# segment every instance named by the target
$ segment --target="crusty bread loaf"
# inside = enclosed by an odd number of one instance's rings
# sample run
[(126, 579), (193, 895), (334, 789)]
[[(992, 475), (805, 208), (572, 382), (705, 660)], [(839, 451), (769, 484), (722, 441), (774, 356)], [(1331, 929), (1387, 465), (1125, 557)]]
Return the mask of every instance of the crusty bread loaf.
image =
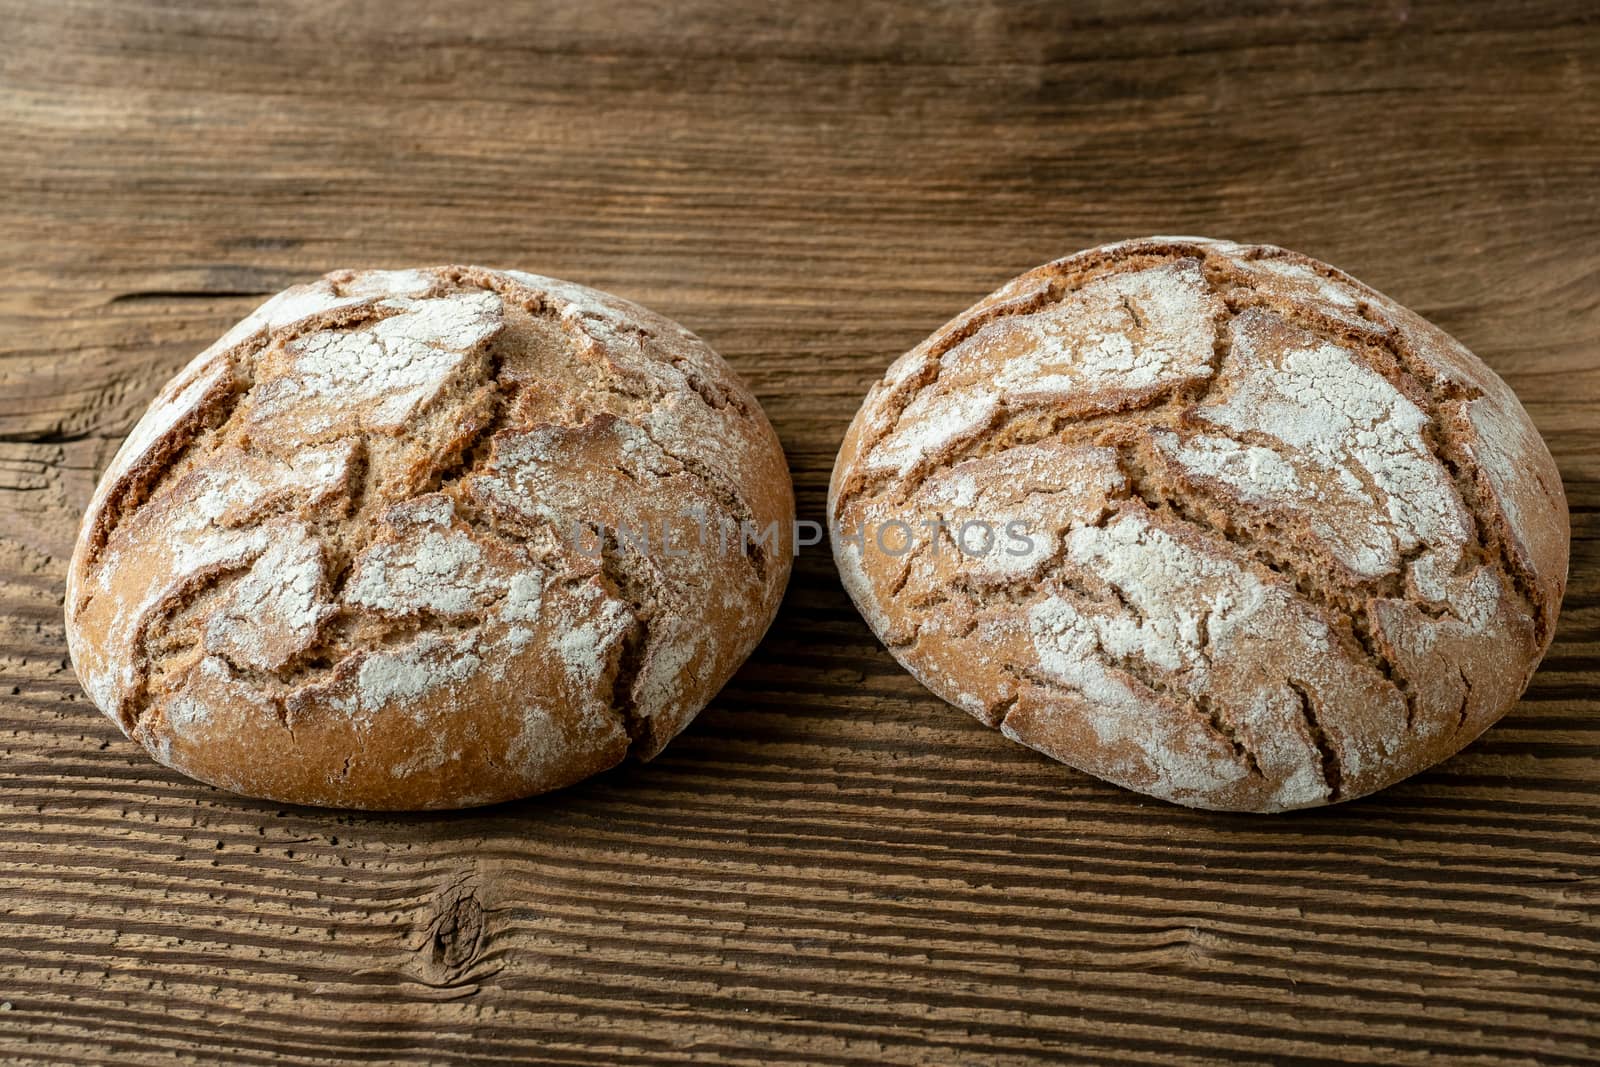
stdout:
[[(603, 292), (520, 272), (446, 266), (429, 270), (337, 272), (277, 295), (198, 357), (163, 390), (106, 471), (85, 517), (71, 567), (66, 607), (68, 641), (80, 679), (96, 704), (164, 764), (238, 793), (302, 803), (392, 810), (487, 804), (563, 786), (635, 755), (651, 758), (695, 716), (753, 649), (773, 618), (791, 567), (793, 499), (782, 449), (757, 402), (714, 352), (678, 324)], [(747, 522), (754, 536), (722, 536)]]
[(865, 401), (843, 443), (828, 495), (836, 558), (851, 596), (886, 646), (932, 691), (1016, 740), (1109, 781), (1191, 806), (1270, 812), (1366, 795), (1453, 754), (1503, 715), (1519, 697), (1551, 639), (1566, 579), (1569, 533), (1563, 488), (1550, 454), (1511, 390), (1464, 347), (1430, 323), (1330, 266), (1277, 248), (1191, 238), (1149, 238), (1092, 249), (1026, 273), (959, 316), (895, 363)]

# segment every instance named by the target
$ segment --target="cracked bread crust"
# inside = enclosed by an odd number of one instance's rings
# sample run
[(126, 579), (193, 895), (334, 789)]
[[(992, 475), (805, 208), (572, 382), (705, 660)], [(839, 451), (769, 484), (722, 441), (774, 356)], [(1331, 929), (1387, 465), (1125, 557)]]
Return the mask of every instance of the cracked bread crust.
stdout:
[(737, 539), (695, 536), (744, 522), (790, 531), (794, 504), (783, 450), (754, 397), (710, 348), (676, 323), (604, 292), (520, 272), (449, 266), (411, 271), (338, 271), (275, 296), (205, 351), (164, 388), (105, 472), (85, 516), (68, 575), (67, 635), (75, 669), (92, 700), (164, 765), (234, 792), (292, 803), (391, 810), (464, 807), (513, 799), (568, 785), (634, 755), (649, 760), (685, 727), (748, 656), (773, 619), (793, 561), (787, 535), (743, 551)]
[[(964, 312), (890, 366), (849, 427), (829, 488), (834, 555), (852, 600), (895, 657), (930, 690), (1019, 742), (1116, 784), (1193, 807), (1278, 812), (1361, 797), (1432, 765), (1467, 745), (1515, 704), (1550, 643), (1566, 581), (1570, 529), (1562, 483), (1547, 448), (1509, 387), (1464, 347), (1430, 323), (1334, 268), (1280, 248), (1163, 236), (1095, 248), (1027, 272)], [(958, 549), (964, 522), (999, 528), (1016, 519), (1030, 535), (984, 553), (982, 526)], [(877, 541), (873, 533), (899, 521), (927, 534)]]

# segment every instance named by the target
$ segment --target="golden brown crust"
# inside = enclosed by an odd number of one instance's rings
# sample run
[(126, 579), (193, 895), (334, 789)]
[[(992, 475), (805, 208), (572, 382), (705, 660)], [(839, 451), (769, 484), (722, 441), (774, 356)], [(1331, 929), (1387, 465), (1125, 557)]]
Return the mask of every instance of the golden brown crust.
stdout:
[[(1464, 347), (1416, 315), (1326, 264), (1281, 249), (1191, 238), (1151, 238), (1096, 248), (1025, 273), (962, 314), (896, 362), (868, 397), (849, 429), (829, 486), (835, 555), (851, 596), (896, 657), (933, 691), (1017, 740), (1116, 783), (1196, 807), (1279, 811), (1361, 796), (1437, 762), (1468, 743), (1513, 705), (1550, 641), (1566, 578), (1569, 529), (1560, 480), (1548, 450), (1508, 387)], [(963, 551), (963, 528), (982, 541), (982, 523), (1001, 536), (987, 552)], [(908, 542), (898, 525), (887, 549), (872, 532), (900, 522), (928, 532)], [(1010, 520), (1028, 523), (1028, 546), (1002, 540)]]
[[(165, 764), (237, 792), (291, 802), (385, 809), (458, 807), (510, 799), (572, 783), (634, 754), (649, 759), (687, 725), (751, 651), (773, 618), (792, 562), (793, 499), (781, 447), (755, 399), (712, 350), (679, 325), (616, 297), (552, 279), (467, 266), (408, 271), (339, 271), (271, 299), (169, 382), (107, 470), (86, 514), (68, 577), (67, 634), (78, 675), (97, 704)], [(780, 533), (746, 550), (739, 525)]]

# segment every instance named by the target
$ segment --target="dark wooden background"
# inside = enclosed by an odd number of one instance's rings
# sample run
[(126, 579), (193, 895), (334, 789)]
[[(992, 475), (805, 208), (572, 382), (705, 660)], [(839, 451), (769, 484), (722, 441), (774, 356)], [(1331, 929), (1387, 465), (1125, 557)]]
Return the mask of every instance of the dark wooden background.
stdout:
[[(0, 1059), (136, 1063), (486, 1062), (1005, 1063), (1041, 1060), (1526, 1063), (1600, 1061), (1600, 159), (1600, 27), (1591, 3), (948, 3), (666, 4), (116, 3), (0, 1)], [(1296, 816), (1232, 817), (1181, 810), (1103, 785), (1017, 747), (927, 695), (873, 642), (821, 552), (803, 558), (770, 639), (707, 713), (658, 760), (524, 803), (441, 817), (366, 817), (237, 800), (157, 767), (88, 704), (66, 663), (60, 614), (65, 556), (97, 472), (163, 379), (267, 294), (333, 267), (468, 262), (533, 269), (613, 290), (689, 323), (749, 379), (785, 441), (804, 516), (819, 518), (833, 453), (862, 394), (893, 356), (1020, 269), (1092, 244), (1159, 231), (1276, 242), (1327, 259), (1433, 317), (1516, 387), (1558, 457), (1573, 508), (1572, 580), (1555, 646), (1522, 705), (1488, 736), (1442, 767), (1372, 799)]]

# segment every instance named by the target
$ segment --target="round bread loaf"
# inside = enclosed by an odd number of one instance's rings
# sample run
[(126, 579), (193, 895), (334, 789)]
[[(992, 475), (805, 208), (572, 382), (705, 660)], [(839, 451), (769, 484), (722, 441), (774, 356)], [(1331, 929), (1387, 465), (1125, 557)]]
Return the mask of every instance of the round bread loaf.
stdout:
[(1549, 452), (1511, 390), (1469, 351), (1432, 324), (1328, 265), (1278, 248), (1161, 236), (1091, 249), (1024, 274), (965, 312), (897, 361), (869, 394), (843, 443), (828, 494), (835, 555), (849, 593), (881, 641), (930, 690), (1015, 740), (1094, 775), (1186, 806), (1271, 812), (1360, 797), (1438, 762), (1466, 745), (1513, 706), (1550, 642), (1565, 583), (1570, 532), (1562, 485)]
[(67, 637), (78, 676), (95, 703), (163, 764), (231, 791), (288, 802), (379, 809), (447, 808), (499, 802), (567, 785), (634, 755), (648, 760), (685, 727), (751, 652), (775, 614), (792, 562), (793, 497), (782, 448), (756, 400), (710, 348), (678, 324), (609, 294), (522, 272), (446, 266), (427, 270), (335, 272), (271, 298), (165, 386), (106, 471), (85, 517), (71, 565), (66, 605)]

